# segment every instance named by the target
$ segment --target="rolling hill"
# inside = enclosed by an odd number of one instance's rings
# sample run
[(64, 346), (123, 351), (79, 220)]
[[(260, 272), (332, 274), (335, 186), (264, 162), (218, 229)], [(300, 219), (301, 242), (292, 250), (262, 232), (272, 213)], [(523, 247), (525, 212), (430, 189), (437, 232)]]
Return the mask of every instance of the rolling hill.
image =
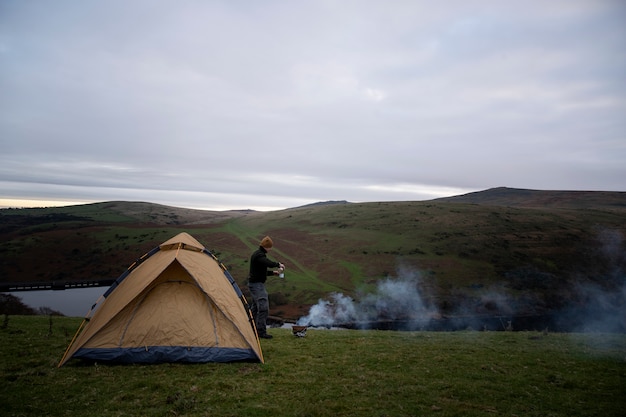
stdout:
[[(276, 244), (272, 256), (287, 264), (286, 279), (268, 283), (273, 315), (292, 320), (308, 314), (309, 308), (323, 298), (335, 312), (343, 300), (371, 315), (373, 309), (379, 319), (403, 319), (417, 313), (441, 317), (566, 314), (569, 320), (593, 319), (597, 327), (611, 314), (623, 328), (626, 318), (624, 309), (626, 258), (626, 192), (595, 192), (545, 191), (499, 188), (455, 197), (426, 201), (365, 203), (329, 202), (270, 212), (239, 211), (219, 212), (185, 209), (141, 202), (110, 202), (58, 208), (0, 210), (0, 284), (19, 281), (73, 281), (116, 278), (137, 258), (180, 231), (187, 231), (211, 250), (227, 267), (244, 289), (249, 256), (265, 233), (271, 235)], [(422, 312), (399, 308), (403, 305), (420, 306)]]
[(554, 191), (519, 189), (503, 187), (493, 188), (493, 189), (434, 200), (441, 202), (451, 202), (513, 207), (536, 208), (555, 208), (562, 209), (566, 208), (577, 209), (626, 209), (626, 192), (584, 191)]

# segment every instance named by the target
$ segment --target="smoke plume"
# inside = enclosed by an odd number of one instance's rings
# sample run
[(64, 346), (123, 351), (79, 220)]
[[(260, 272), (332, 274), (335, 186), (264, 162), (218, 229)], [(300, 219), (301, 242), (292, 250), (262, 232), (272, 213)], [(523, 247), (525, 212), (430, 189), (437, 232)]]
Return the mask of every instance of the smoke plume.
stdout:
[(598, 264), (603, 266), (589, 274), (590, 281), (581, 281), (574, 287), (575, 301), (563, 311), (560, 318), (562, 322), (569, 322), (575, 332), (615, 332), (622, 333), (626, 332), (626, 254), (623, 235), (619, 230), (602, 230), (597, 237), (597, 249), (593, 254)]
[(419, 290), (420, 276), (418, 272), (402, 269), (398, 278), (389, 277), (378, 282), (374, 292), (362, 295), (358, 301), (341, 293), (332, 293), (328, 299), (320, 299), (318, 303), (311, 307), (308, 315), (300, 318), (297, 324), (311, 326), (341, 326), (349, 323), (361, 328), (368, 328), (372, 322), (388, 320), (405, 320), (410, 328), (412, 322), (417, 327), (420, 321), (427, 319), (434, 314), (434, 310), (425, 304)]
[(403, 330), (453, 330), (466, 329), (489, 330), (545, 330), (571, 332), (607, 332), (626, 333), (626, 249), (623, 235), (620, 231), (606, 230), (599, 232), (585, 254), (581, 256), (583, 268), (579, 269), (574, 276), (566, 276), (545, 272), (531, 266), (518, 267), (505, 273), (499, 285), (475, 288), (459, 288), (447, 296), (440, 309), (424, 301), (435, 299), (420, 291), (422, 287), (420, 274), (412, 269), (401, 268), (396, 277), (388, 277), (378, 282), (374, 291), (359, 294), (356, 299), (341, 293), (333, 293), (310, 308), (308, 315), (300, 318), (296, 324), (315, 327), (390, 328), (389, 322), (395, 322), (394, 329)]

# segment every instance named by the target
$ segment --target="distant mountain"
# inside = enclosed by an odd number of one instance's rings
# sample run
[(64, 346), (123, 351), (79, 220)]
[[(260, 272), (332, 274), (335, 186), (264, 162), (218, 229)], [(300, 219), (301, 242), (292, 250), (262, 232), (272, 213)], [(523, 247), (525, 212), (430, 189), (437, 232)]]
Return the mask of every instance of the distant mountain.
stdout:
[(600, 208), (626, 208), (626, 192), (588, 191), (557, 191), (522, 189), (500, 187), (456, 196), (436, 199), (432, 201), (477, 204), (510, 207), (541, 208), (564, 208), (577, 209)]

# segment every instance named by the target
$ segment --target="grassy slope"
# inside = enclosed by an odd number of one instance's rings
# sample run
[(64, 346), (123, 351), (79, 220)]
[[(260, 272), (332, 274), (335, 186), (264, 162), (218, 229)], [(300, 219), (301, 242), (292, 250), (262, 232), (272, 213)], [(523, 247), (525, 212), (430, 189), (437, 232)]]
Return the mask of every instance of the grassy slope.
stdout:
[(32, 317), (10, 316), (7, 328), (0, 328), (0, 400), (3, 416), (209, 416), (413, 416), (417, 415), (462, 416), (506, 415), (511, 416), (621, 416), (626, 405), (626, 335), (547, 334), (519, 332), (456, 332), (452, 333), (310, 330), (305, 338), (295, 338), (287, 329), (275, 329), (273, 341), (262, 341), (266, 363), (207, 364), (191, 365), (170, 364), (122, 366), (84, 363), (73, 360), (60, 369), (56, 366), (81, 320), (72, 318), (36, 316)]
[(581, 191), (559, 191), (516, 189), (503, 187), (456, 196), (436, 199), (440, 202), (458, 202), (487, 205), (524, 207), (529, 208), (562, 208), (585, 209), (593, 209), (598, 207), (620, 209), (626, 208), (626, 192), (609, 192), (597, 191), (593, 192)]
[[(272, 280), (268, 286), (272, 297), (273, 313), (289, 318), (301, 316), (319, 298), (337, 290), (352, 296), (362, 289), (372, 288), (377, 281), (388, 276), (395, 277), (407, 271), (416, 271), (421, 275), (420, 286), (427, 301), (444, 313), (452, 312), (461, 301), (480, 311), (485, 294), (498, 290), (524, 301), (518, 308), (527, 312), (541, 312), (564, 305), (572, 296), (573, 283), (600, 285), (609, 292), (623, 285), (623, 275), (615, 277), (614, 270), (624, 267), (625, 258), (612, 256), (605, 249), (609, 243), (624, 251), (624, 240), (615, 242), (617, 236), (626, 234), (625, 193), (597, 193), (566, 194), (500, 189), (482, 194), (488, 205), (476, 204), (481, 195), (462, 196), (452, 201), (403, 202), (317, 205), (265, 213), (243, 212), (206, 212), (140, 203), (113, 202), (53, 209), (25, 210), (3, 210), (0, 214), (0, 279), (4, 281), (35, 280), (73, 280), (116, 277), (136, 258), (180, 231), (189, 232), (218, 256), (242, 286), (246, 280), (249, 255), (263, 235), (270, 233), (277, 245), (271, 255), (287, 264), (287, 278), (283, 281)], [(564, 198), (563, 209), (557, 202)]]

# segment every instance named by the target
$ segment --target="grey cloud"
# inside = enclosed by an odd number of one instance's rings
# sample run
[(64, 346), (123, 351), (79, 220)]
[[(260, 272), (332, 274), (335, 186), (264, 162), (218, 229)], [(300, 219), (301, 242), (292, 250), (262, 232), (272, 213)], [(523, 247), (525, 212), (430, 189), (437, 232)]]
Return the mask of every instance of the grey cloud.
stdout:
[(0, 182), (0, 196), (28, 198), (40, 197), (114, 199), (151, 196), (182, 206), (214, 200), (233, 205), (282, 207), (326, 199), (365, 201), (421, 199), (501, 185), (545, 189), (626, 189), (625, 57), (626, 30), (622, 24), (626, 9), (620, 2), (583, 0), (527, 3), (447, 1), (445, 5), (411, 1), (335, 3), (181, 1), (177, 2), (4, 2), (0, 10)]

